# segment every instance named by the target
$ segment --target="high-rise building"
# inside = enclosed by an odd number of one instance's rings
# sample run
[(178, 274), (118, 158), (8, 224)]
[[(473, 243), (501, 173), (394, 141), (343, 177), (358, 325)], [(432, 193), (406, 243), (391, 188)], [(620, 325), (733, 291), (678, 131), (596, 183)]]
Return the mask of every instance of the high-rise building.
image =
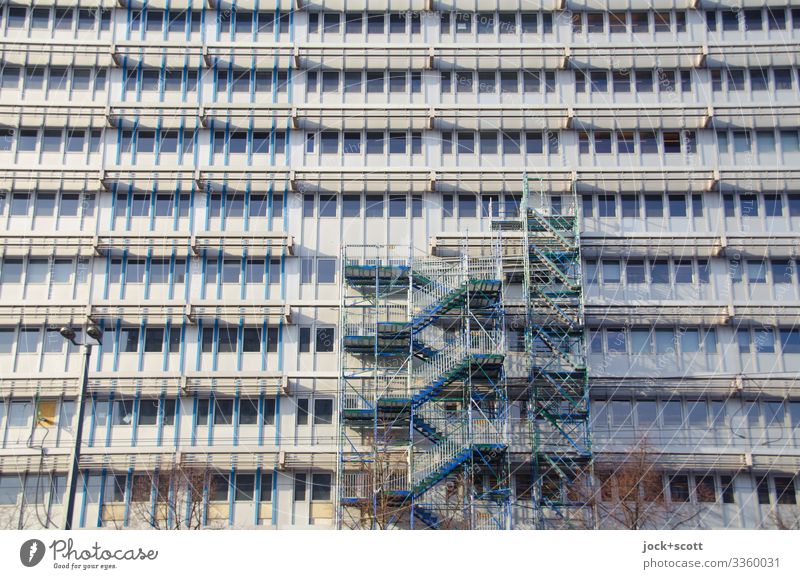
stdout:
[(800, 224), (800, 7), (794, 0), (476, 1), (100, 0), (5, 0), (0, 12), (0, 527), (471, 528), (625, 527), (798, 528), (800, 491), (800, 282), (796, 266)]

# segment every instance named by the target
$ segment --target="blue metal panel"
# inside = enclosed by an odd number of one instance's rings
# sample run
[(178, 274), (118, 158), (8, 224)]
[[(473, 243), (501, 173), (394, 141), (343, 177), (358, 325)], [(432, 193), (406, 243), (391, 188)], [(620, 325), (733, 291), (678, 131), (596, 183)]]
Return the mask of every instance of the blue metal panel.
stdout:
[(138, 430), (138, 419), (140, 410), (141, 396), (140, 390), (138, 388), (134, 398), (133, 409), (133, 413), (131, 433), (131, 446), (135, 448), (137, 444)]
[(281, 420), (280, 407), (281, 394), (280, 390), (276, 393), (275, 404), (275, 424), (276, 428), (275, 435), (275, 444), (280, 445)]
[(119, 368), (119, 344), (121, 328), (121, 320), (117, 319), (115, 324), (114, 351), (113, 362), (112, 366), (114, 372), (118, 372)]
[(255, 475), (254, 500), (255, 500), (254, 516), (253, 525), (255, 526), (259, 524), (261, 503), (260, 496), (261, 498), (261, 468), (260, 466), (256, 468)]
[[(97, 396), (94, 392), (91, 396), (91, 404), (90, 417), (89, 434), (87, 447), (94, 447), (95, 428), (96, 412)], [(76, 415), (78, 410), (76, 409)]]
[(228, 492), (229, 512), (229, 526), (233, 526), (234, 520), (234, 510), (235, 488), (235, 476), (236, 474), (235, 467), (231, 467), (229, 479), (228, 484), (229, 488)]
[[(149, 248), (147, 252), (145, 267), (145, 287), (144, 298), (149, 300), (150, 294), (151, 265), (152, 263), (152, 248)], [(154, 194), (152, 198), (155, 198)]]
[(241, 259), (240, 266), (240, 299), (242, 300), (246, 299), (246, 277), (247, 251), (246, 247), (243, 251), (243, 255)]
[[(174, 423), (173, 444), (176, 448), (178, 446), (179, 436), (181, 424), (182, 402), (182, 398), (179, 394), (176, 399)], [(194, 443), (194, 438), (192, 438), (192, 443)]]
[(156, 446), (160, 447), (162, 444), (163, 431), (165, 414), (164, 410), (165, 400), (165, 395), (163, 390), (158, 397), (159, 402), (157, 414), (157, 433)]
[(213, 329), (212, 366), (212, 370), (216, 372), (218, 369), (218, 354), (219, 332), (219, 320), (215, 318)]
[(109, 299), (110, 274), (111, 272), (111, 257), (110, 253), (106, 255), (105, 264), (106, 262), (106, 274), (104, 280), (102, 293), (104, 301), (105, 300)]
[(109, 410), (107, 414), (106, 422), (105, 445), (106, 447), (110, 446), (114, 408), (115, 392), (111, 391), (108, 398)]
[(196, 360), (196, 370), (201, 370), (202, 364), (201, 365), (202, 349), (203, 321), (198, 319), (197, 326), (197, 337)]
[(143, 318), (140, 323), (138, 341), (137, 366), (140, 372), (143, 370), (144, 345), (145, 341), (146, 319), (147, 318)]
[(132, 498), (132, 494), (133, 490), (132, 486), (133, 482), (133, 468), (129, 467), (126, 477), (126, 483), (125, 494), (123, 526), (128, 527), (129, 526), (130, 510), (130, 505)]
[(258, 425), (257, 442), (258, 446), (263, 446), (263, 434), (265, 402), (263, 389), (259, 394), (258, 405)]
[(267, 371), (267, 338), (268, 326), (266, 318), (262, 321), (261, 344), (261, 367), (262, 371)]
[(209, 446), (213, 445), (213, 433), (216, 411), (216, 395), (212, 392), (209, 398), (209, 403), (208, 426), (207, 445)]
[(239, 323), (237, 330), (237, 369), (239, 372), (243, 371), (243, 338), (244, 322), (244, 318), (240, 318)]
[(80, 509), (79, 524), (79, 528), (85, 528), (86, 511), (88, 492), (88, 475), (86, 471), (78, 471), (75, 476), (81, 476), (83, 480), (82, 489), (82, 493)]
[(102, 516), (104, 500), (106, 481), (107, 473), (107, 469), (103, 468), (101, 472), (101, 480), (98, 505), (98, 510), (96, 522), (96, 527), (99, 528), (102, 526)]
[(278, 502), (277, 487), (278, 471), (277, 467), (273, 468), (272, 485), (272, 514), (271, 521), (273, 526), (277, 524)]
[[(198, 398), (196, 394), (192, 398), (193, 402), (193, 406), (192, 415), (193, 418), (191, 430), (191, 446), (196, 446), (197, 431), (198, 423)], [(176, 433), (177, 431), (177, 420), (176, 422)]]
[(240, 400), (241, 398), (240, 391), (238, 387), (234, 398), (233, 417), (233, 447), (238, 446), (239, 430), (239, 418)]
[(181, 325), (180, 345), (179, 360), (179, 372), (183, 373), (184, 369), (185, 362), (185, 358), (187, 346), (186, 333), (186, 323), (184, 320)]
[(162, 371), (168, 371), (169, 364), (170, 334), (172, 326), (172, 322), (166, 319), (164, 333), (162, 341)]

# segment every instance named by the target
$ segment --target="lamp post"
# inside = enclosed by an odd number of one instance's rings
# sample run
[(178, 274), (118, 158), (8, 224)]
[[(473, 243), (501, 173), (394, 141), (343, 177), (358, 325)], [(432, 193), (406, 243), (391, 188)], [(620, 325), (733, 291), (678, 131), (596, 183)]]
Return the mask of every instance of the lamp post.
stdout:
[[(71, 464), (67, 479), (67, 506), (64, 526), (64, 530), (71, 530), (73, 522), (79, 467), (80, 452), (84, 419), (84, 398), (88, 388), (88, 371), (93, 344), (87, 341), (81, 343), (76, 340), (76, 331), (72, 328), (67, 326), (60, 329), (60, 334), (71, 343), (82, 348), (84, 355), (81, 370), (80, 389), (77, 401), (77, 425), (75, 430), (74, 445), (71, 454)], [(86, 328), (86, 335), (99, 343), (102, 337), (102, 330), (93, 324)]]

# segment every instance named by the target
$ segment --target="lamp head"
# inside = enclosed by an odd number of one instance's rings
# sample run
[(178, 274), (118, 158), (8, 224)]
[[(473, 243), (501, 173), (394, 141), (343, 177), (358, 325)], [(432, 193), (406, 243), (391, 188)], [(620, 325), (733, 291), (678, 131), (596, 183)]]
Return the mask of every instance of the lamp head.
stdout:
[(63, 337), (71, 342), (75, 342), (76, 333), (75, 330), (67, 326), (63, 326), (65, 327), (60, 328), (59, 332)]

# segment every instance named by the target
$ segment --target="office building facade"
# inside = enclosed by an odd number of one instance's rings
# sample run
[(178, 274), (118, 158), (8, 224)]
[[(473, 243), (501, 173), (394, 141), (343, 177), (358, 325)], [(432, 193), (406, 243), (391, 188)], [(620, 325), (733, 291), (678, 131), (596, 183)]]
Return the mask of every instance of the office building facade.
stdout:
[[(612, 527), (797, 528), (800, 460), (800, 281), (796, 266), (800, 208), (800, 8), (793, 0), (425, 1), (154, 0), (7, 0), (0, 11), (0, 527), (63, 528), (74, 476), (73, 528), (459, 528)], [(484, 330), (501, 365), (462, 402), (435, 404), (448, 427), (400, 417), (390, 466), (379, 476), (378, 423), (436, 398), (415, 390), (412, 367), (375, 362), (342, 326), (349, 292), (374, 293), (388, 276), (392, 306), (414, 326), (419, 279), (445, 284), (437, 266), (459, 272), (453, 289), (482, 279), (483, 302), (459, 301), (459, 328), (425, 319), (425, 330), (444, 342)], [(526, 268), (528, 232), (544, 230), (578, 257), (567, 273), (581, 286), (566, 320), (587, 380), (576, 410), (554, 415), (533, 407), (530, 391), (531, 314), (554, 294), (543, 291), (534, 305), (526, 286), (549, 280)], [(348, 402), (346, 384), (360, 363), (374, 380), (397, 367), (412, 392), (393, 408)], [(468, 459), (457, 449), (419, 476), (420, 452), (444, 453), (450, 417), (466, 417), (470, 436), (500, 417), (498, 446), (472, 439)], [(635, 522), (619, 514), (633, 456), (648, 483), (635, 491), (658, 512)], [(538, 449), (537, 424), (546, 418), (581, 455), (568, 464)], [(425, 366), (436, 354), (405, 340), (411, 365)], [(84, 416), (77, 469), (72, 465), (80, 399)], [(554, 218), (575, 215), (578, 236), (566, 240), (571, 225)], [(64, 327), (76, 330), (75, 345), (61, 335)], [(90, 326), (103, 333), (98, 343), (85, 333)], [(358, 277), (376, 267), (374, 284)], [(528, 214), (544, 220), (530, 230)], [(570, 434), (585, 425), (580, 444)]]

